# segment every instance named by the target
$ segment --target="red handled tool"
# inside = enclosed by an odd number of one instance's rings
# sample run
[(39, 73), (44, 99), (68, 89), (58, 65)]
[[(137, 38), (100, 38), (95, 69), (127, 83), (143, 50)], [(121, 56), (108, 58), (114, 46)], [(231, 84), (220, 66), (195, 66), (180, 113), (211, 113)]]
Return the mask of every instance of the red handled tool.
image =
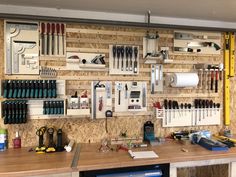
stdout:
[(60, 24), (56, 24), (57, 40), (57, 55), (59, 55), (59, 44), (60, 40), (59, 42), (60, 29)]
[(220, 71), (216, 70), (215, 77), (215, 93), (219, 92), (218, 91), (218, 82), (219, 76), (219, 72)]
[(51, 28), (52, 30), (52, 55), (54, 55), (55, 45), (55, 37), (54, 39), (55, 35), (55, 24), (53, 23), (51, 27), (53, 28)]
[(45, 55), (45, 23), (41, 23), (41, 50), (42, 48), (41, 54), (44, 55)]
[(64, 24), (61, 24), (61, 28), (62, 40), (62, 53), (64, 56), (64, 34), (65, 36), (64, 32), (65, 34), (65, 29)]
[(50, 27), (51, 27), (50, 23), (47, 23), (47, 55), (51, 54), (50, 53)]

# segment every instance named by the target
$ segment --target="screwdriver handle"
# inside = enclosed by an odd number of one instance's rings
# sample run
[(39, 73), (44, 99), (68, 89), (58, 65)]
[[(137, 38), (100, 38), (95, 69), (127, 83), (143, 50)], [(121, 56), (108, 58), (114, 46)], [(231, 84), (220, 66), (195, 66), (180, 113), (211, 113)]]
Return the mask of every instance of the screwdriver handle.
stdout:
[(213, 86), (214, 76), (214, 71), (211, 71), (211, 90), (213, 90)]
[(50, 23), (47, 23), (47, 34), (51, 33), (50, 32), (50, 27), (51, 27)]
[(52, 35), (54, 35), (55, 31), (55, 24), (53, 22), (52, 27)]
[(61, 25), (61, 31), (62, 35), (64, 35), (65, 29), (63, 22)]
[(60, 31), (60, 24), (57, 23), (56, 26), (57, 35), (59, 35)]
[(45, 23), (41, 23), (41, 34), (44, 34), (45, 32)]

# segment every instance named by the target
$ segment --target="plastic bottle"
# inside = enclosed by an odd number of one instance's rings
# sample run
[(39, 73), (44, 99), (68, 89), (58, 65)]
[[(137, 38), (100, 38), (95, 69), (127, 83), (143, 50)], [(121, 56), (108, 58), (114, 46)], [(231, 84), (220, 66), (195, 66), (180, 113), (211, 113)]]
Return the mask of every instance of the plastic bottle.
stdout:
[(21, 148), (21, 139), (19, 135), (19, 133), (17, 130), (15, 139), (13, 139), (13, 147), (16, 148)]
[(2, 129), (1, 127), (0, 132), (0, 151), (5, 151), (7, 148), (7, 130), (6, 129)]

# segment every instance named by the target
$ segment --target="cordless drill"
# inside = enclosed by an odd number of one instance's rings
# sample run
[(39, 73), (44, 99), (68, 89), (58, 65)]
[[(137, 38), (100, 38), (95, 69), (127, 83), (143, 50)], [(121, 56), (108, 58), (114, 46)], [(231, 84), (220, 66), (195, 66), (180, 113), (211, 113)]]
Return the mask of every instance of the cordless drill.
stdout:
[(36, 131), (36, 135), (39, 136), (39, 143), (38, 147), (36, 147), (35, 151), (38, 153), (45, 153), (46, 149), (46, 147), (43, 143), (44, 139), (43, 140), (44, 133), (45, 133), (47, 128), (44, 126), (40, 128)]

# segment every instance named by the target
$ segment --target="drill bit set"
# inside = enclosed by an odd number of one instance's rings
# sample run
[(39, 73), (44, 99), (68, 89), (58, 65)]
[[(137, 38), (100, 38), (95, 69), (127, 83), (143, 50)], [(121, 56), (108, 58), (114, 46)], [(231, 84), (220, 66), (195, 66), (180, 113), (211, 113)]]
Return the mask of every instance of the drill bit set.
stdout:
[(26, 123), (27, 121), (27, 101), (25, 100), (7, 100), (2, 103), (2, 115), (4, 120), (4, 124), (17, 124)]
[(131, 75), (138, 74), (139, 72), (139, 46), (121, 45), (109, 45), (109, 62), (110, 74), (127, 75)]
[(66, 43), (65, 38), (65, 24), (63, 23), (57, 23), (41, 22), (40, 25), (40, 50), (41, 56), (65, 56), (65, 47)]
[(218, 125), (220, 124), (220, 120), (221, 110), (220, 103), (216, 103), (212, 101), (214, 100), (195, 99), (193, 104), (191, 103), (178, 103), (177, 101), (173, 100), (169, 100), (165, 99), (163, 103), (157, 102), (154, 103), (153, 106), (156, 111), (156, 116), (158, 119), (162, 119), (163, 125), (163, 127), (187, 126), (202, 125)]
[(56, 69), (55, 69), (48, 67), (41, 66), (40, 69), (39, 73), (41, 78), (53, 78), (57, 77), (57, 73)]

